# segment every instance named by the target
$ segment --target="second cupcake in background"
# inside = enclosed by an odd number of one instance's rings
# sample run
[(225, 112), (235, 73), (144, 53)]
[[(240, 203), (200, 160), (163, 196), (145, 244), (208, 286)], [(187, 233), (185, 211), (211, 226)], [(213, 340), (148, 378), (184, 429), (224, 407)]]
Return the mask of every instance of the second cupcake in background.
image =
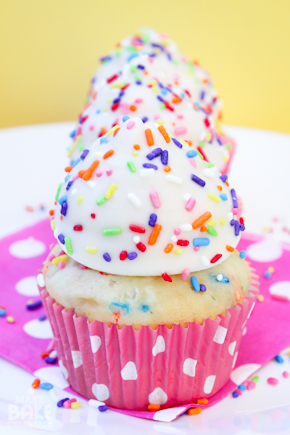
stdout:
[(66, 167), (68, 174), (58, 188), (52, 229), (58, 242), (44, 264), (43, 272), (45, 287), (40, 291), (52, 326), (61, 366), (72, 387), (87, 398), (95, 398), (115, 408), (145, 410), (152, 403), (164, 408), (181, 404), (193, 403), (197, 399), (214, 395), (227, 381), (235, 364), (240, 341), (247, 320), (253, 307), (258, 290), (256, 279), (244, 257), (235, 250), (245, 223), (239, 213), (235, 189), (229, 187), (227, 176), (220, 173), (215, 166), (204, 161), (202, 155), (195, 149), (170, 137), (164, 127), (157, 124), (143, 123), (141, 119), (125, 117), (121, 127), (117, 125), (83, 152), (73, 167)]

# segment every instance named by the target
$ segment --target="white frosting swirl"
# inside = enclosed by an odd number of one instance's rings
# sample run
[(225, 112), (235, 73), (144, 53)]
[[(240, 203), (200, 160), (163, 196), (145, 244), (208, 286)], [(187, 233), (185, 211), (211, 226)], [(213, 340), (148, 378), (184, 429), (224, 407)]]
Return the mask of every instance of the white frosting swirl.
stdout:
[(64, 251), (78, 262), (90, 268), (114, 274), (140, 276), (182, 273), (186, 269), (192, 272), (208, 268), (226, 259), (239, 242), (240, 232), (244, 227), (238, 221), (239, 214), (236, 201), (235, 192), (230, 190), (225, 176), (221, 176), (216, 167), (203, 161), (195, 149), (186, 144), (168, 136), (165, 129), (157, 124), (149, 123), (144, 124), (140, 118), (130, 118), (96, 141), (83, 154), (76, 165), (71, 171), (60, 189), (56, 199), (58, 201), (52, 226), (55, 230), (55, 235), (62, 244)]

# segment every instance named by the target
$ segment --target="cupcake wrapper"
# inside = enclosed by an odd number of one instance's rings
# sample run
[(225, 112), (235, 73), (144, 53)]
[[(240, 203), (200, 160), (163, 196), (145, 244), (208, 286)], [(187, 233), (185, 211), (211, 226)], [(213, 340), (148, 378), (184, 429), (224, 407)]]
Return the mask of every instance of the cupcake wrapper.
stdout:
[(155, 330), (143, 325), (137, 332), (132, 326), (126, 326), (119, 330), (116, 324), (109, 327), (104, 323), (97, 321), (89, 323), (86, 316), (77, 317), (73, 310), (68, 311), (49, 296), (45, 288), (40, 290), (42, 300), (52, 327), (60, 366), (64, 375), (75, 391), (87, 398), (103, 401), (110, 407), (131, 410), (146, 410), (149, 404), (161, 404), (161, 409), (194, 402), (198, 398), (206, 398), (212, 396), (225, 385), (235, 364), (239, 346), (245, 324), (251, 313), (258, 293), (259, 284), (252, 268), (252, 282), (248, 296), (244, 298), (244, 303), (228, 310), (225, 316), (219, 315), (216, 320), (207, 319), (200, 325), (191, 321), (187, 328), (176, 324), (170, 329), (162, 324)]

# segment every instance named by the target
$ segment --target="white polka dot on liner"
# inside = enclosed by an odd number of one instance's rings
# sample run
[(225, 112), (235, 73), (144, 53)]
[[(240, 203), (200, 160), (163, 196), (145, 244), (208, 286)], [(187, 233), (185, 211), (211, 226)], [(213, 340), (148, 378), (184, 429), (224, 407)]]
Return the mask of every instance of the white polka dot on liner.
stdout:
[(214, 335), (213, 341), (219, 344), (223, 344), (225, 340), (228, 329), (224, 327), (220, 325), (219, 325), (216, 331), (215, 336)]
[(214, 385), (216, 377), (215, 375), (211, 375), (206, 378), (204, 386), (204, 393), (206, 394), (210, 394), (212, 392)]
[(23, 295), (28, 296), (39, 296), (39, 293), (37, 285), (36, 277), (34, 276), (31, 276), (23, 278), (16, 283), (15, 287), (17, 292)]
[(260, 262), (267, 262), (275, 260), (282, 256), (283, 250), (280, 242), (276, 240), (266, 238), (259, 242), (250, 245), (247, 249), (247, 255), (253, 260)]
[(46, 247), (44, 243), (31, 237), (30, 238), (23, 240), (18, 241), (13, 243), (9, 248), (9, 251), (12, 256), (23, 259), (31, 258), (42, 255), (46, 251)]
[(109, 397), (110, 396), (108, 387), (104, 384), (98, 384), (94, 383), (92, 387), (92, 392), (96, 398), (96, 399), (100, 401), (104, 401), (108, 399)]
[(156, 356), (157, 354), (165, 351), (165, 343), (164, 339), (160, 334), (157, 338), (156, 343), (152, 349), (153, 356)]
[(149, 403), (152, 404), (157, 404), (161, 405), (166, 403), (168, 399), (168, 397), (167, 395), (162, 388), (158, 387), (154, 389), (152, 393), (149, 394), (148, 399)]
[(136, 380), (138, 376), (136, 366), (134, 362), (130, 361), (129, 361), (124, 367), (121, 371), (121, 376), (123, 380)]
[(281, 282), (277, 282), (270, 286), (269, 291), (271, 295), (275, 296), (279, 296), (284, 298), (290, 300), (290, 281), (279, 281)]
[(23, 327), (24, 331), (29, 335), (35, 338), (39, 338), (44, 339), (53, 338), (53, 335), (49, 321), (47, 319), (43, 321), (39, 321), (37, 318), (26, 323)]
[(81, 352), (79, 351), (71, 351), (73, 363), (74, 367), (77, 368), (81, 366), (82, 365), (82, 361)]

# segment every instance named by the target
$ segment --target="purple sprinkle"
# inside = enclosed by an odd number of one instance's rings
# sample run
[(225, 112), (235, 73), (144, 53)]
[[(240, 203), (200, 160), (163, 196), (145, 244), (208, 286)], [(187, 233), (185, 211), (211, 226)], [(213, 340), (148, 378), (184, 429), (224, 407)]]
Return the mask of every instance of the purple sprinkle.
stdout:
[(236, 193), (234, 189), (231, 189), (231, 193), (233, 204), (233, 208), (236, 209), (238, 208), (238, 205)]
[(193, 174), (191, 174), (191, 177), (192, 181), (193, 181), (202, 187), (204, 187), (206, 183), (206, 182), (195, 175)]
[(45, 314), (41, 316), (37, 319), (40, 321), (43, 321), (47, 319), (47, 317)]
[(216, 137), (218, 138), (216, 138), (219, 145), (222, 146), (222, 142), (220, 138)]
[(38, 301), (34, 301), (33, 303), (27, 303), (26, 308), (29, 310), (34, 310), (41, 307), (42, 305), (42, 301), (40, 300), (36, 300)]
[(154, 213), (153, 212), (150, 216), (148, 224), (152, 227), (154, 227), (156, 223), (157, 219), (157, 215)]
[(120, 98), (118, 98), (120, 97), (116, 98), (113, 100), (113, 104), (119, 103), (120, 102)]
[(162, 45), (155, 43), (151, 43), (151, 46), (154, 47), (158, 48), (162, 51), (163, 51), (164, 53), (165, 49)]
[(204, 284), (200, 284), (200, 291), (205, 292), (207, 289), (205, 285)]
[(105, 261), (110, 262), (111, 260), (111, 258), (109, 254), (108, 253), (104, 253), (106, 254), (103, 254), (103, 257)]
[(245, 230), (245, 226), (242, 224), (240, 224), (240, 231), (244, 231)]
[(157, 98), (160, 102), (164, 102), (164, 100), (161, 96), (157, 96)]
[(141, 85), (142, 83), (142, 81), (138, 80), (135, 82), (137, 85)]
[(148, 121), (148, 117), (143, 117), (142, 120), (143, 123), (146, 123)]
[(152, 160), (157, 157), (161, 155), (163, 151), (162, 150), (161, 148), (157, 148), (154, 150), (146, 156), (149, 160)]
[(205, 95), (205, 91), (203, 89), (200, 94), (200, 100), (202, 101), (204, 99)]
[(168, 151), (166, 150), (164, 150), (161, 155), (161, 161), (163, 165), (167, 165), (168, 163)]
[(66, 187), (67, 192), (68, 191), (72, 185), (74, 181), (69, 181)]
[(49, 364), (54, 364), (58, 361), (57, 360), (56, 358), (52, 358), (48, 356), (44, 358), (44, 361)]
[(224, 174), (220, 176), (220, 179), (224, 182), (226, 182), (228, 178), (229, 177), (225, 174)]
[(137, 68), (142, 70), (146, 69), (144, 68), (146, 67), (140, 64), (136, 66), (138, 67)]
[(135, 252), (130, 252), (132, 253), (128, 253), (127, 257), (129, 260), (133, 260), (137, 257), (137, 253)]
[(239, 397), (240, 394), (236, 391), (235, 390), (232, 394), (232, 397), (235, 398)]
[(64, 398), (66, 399), (63, 399), (57, 402), (57, 406), (59, 407), (63, 407), (64, 402), (70, 399), (68, 398)]
[(80, 157), (83, 161), (87, 155), (88, 155), (89, 151), (90, 150), (87, 149), (83, 150), (83, 152)]
[(142, 165), (144, 166), (142, 167), (147, 168), (153, 168), (154, 170), (158, 170), (158, 167), (157, 166), (153, 164), (146, 163)]
[(63, 235), (64, 234), (59, 234), (58, 237), (58, 241), (59, 239), (60, 243), (65, 244), (65, 239)]
[(103, 57), (102, 57), (99, 59), (101, 63), (102, 62), (108, 61), (112, 60), (112, 57), (110, 56), (105, 56)]
[(180, 147), (178, 148), (183, 148), (183, 145), (177, 140), (178, 139), (172, 138), (172, 140), (176, 146)]
[(98, 407), (98, 409), (100, 412), (104, 412), (108, 410), (108, 406), (106, 405), (102, 405)]
[(68, 207), (67, 202), (63, 202), (61, 206), (61, 214), (64, 216), (66, 216), (67, 210)]
[(232, 227), (233, 225), (235, 228), (235, 235), (238, 236), (239, 236), (240, 230), (240, 225), (238, 221), (233, 219), (232, 219), (230, 223)]

